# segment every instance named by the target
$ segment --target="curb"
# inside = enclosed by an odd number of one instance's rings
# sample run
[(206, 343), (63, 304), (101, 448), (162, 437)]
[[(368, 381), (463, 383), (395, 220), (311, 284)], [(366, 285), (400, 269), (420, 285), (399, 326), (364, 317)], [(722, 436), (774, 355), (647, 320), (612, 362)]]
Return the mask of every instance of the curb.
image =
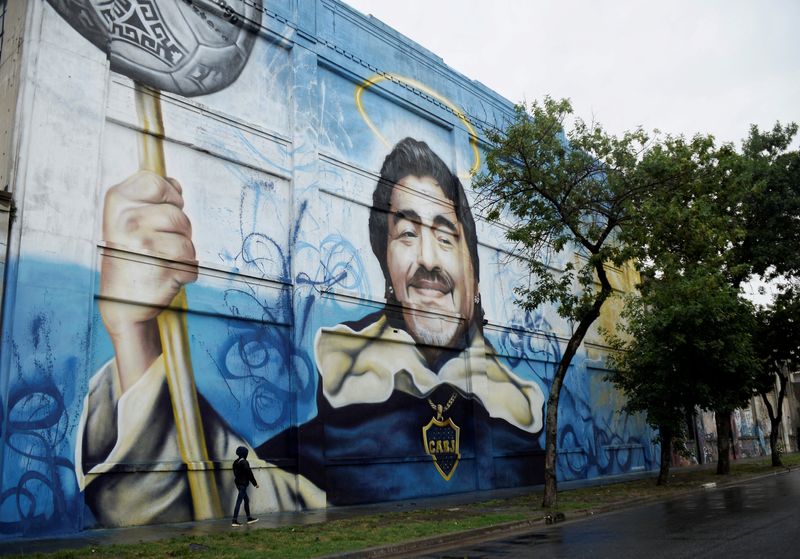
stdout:
[(517, 521), (468, 530), (454, 532), (446, 534), (358, 550), (324, 556), (319, 559), (375, 559), (389, 556), (408, 555), (420, 552), (431, 552), (448, 548), (455, 544), (465, 544), (478, 543), (485, 540), (508, 536), (526, 532), (545, 521), (545, 517), (541, 518)]
[(653, 503), (666, 501), (705, 491), (729, 487), (773, 476), (785, 474), (800, 468), (800, 466), (789, 466), (776, 471), (771, 471), (743, 479), (716, 481), (712, 487), (707, 484), (674, 493), (666, 497), (657, 496), (637, 498), (605, 505), (591, 509), (580, 509), (566, 514), (561, 512), (536, 518), (499, 524), (424, 538), (415, 539), (402, 542), (324, 556), (319, 559), (373, 559), (386, 557), (411, 555), (421, 552), (429, 553), (451, 548), (453, 544), (466, 545), (525, 533), (542, 524), (550, 525), (567, 521), (572, 521)]

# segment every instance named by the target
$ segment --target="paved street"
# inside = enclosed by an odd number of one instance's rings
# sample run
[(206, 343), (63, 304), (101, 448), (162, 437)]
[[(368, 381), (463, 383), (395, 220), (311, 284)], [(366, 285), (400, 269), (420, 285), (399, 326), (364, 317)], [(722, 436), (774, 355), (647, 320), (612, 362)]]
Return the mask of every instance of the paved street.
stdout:
[(714, 489), (682, 498), (540, 529), (519, 536), (423, 556), (427, 558), (468, 558), (537, 557), (640, 559), (699, 557), (723, 558), (745, 557), (800, 558), (800, 469), (743, 484), (720, 489)]

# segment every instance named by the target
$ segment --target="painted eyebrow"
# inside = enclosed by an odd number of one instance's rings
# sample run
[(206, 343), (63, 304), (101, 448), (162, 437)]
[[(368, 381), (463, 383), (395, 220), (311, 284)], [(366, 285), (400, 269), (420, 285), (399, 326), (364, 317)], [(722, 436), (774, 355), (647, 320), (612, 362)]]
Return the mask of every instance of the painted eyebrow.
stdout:
[[(403, 220), (406, 220), (422, 225), (422, 221), (419, 215), (416, 211), (409, 209), (405, 210), (397, 210), (393, 215), (393, 225)], [(432, 226), (436, 229), (441, 228), (449, 230), (453, 235), (457, 235), (458, 231), (457, 227), (453, 222), (442, 215), (435, 215)]]
[(397, 224), (399, 222), (403, 220), (407, 220), (417, 224), (421, 224), (421, 219), (419, 215), (416, 211), (408, 209), (410, 210), (397, 210), (393, 215), (393, 224)]
[(458, 230), (455, 224), (448, 219), (441, 215), (436, 215), (433, 222), (434, 228), (442, 228), (449, 229), (453, 235), (457, 235)]

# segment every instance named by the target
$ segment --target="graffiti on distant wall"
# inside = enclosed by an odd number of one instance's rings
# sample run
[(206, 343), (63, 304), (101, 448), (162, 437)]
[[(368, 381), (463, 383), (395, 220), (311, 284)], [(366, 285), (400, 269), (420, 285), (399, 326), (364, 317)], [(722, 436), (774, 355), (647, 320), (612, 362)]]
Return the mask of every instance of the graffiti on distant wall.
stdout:
[[(542, 483), (544, 401), (563, 347), (546, 310), (521, 313), (506, 295), (522, 278), (496, 266), (496, 238), (481, 244), (464, 177), (480, 163), (474, 130), (463, 112), (443, 94), (421, 82), (393, 74), (393, 82), (415, 87), (451, 111), (468, 132), (458, 139), (374, 92), (377, 78), (354, 84), (335, 76), (307, 84), (292, 82), (293, 67), (278, 46), (237, 35), (241, 22), (222, 21), (216, 29), (202, 20), (212, 38), (227, 24), (238, 54), (253, 52), (246, 67), (240, 58), (224, 79), (257, 80), (274, 71), (274, 83), (260, 89), (238, 82), (223, 92), (226, 105), (255, 91), (273, 114), (238, 103), (269, 122), (292, 122), (290, 100), (299, 104), (300, 88), (319, 89), (323, 122), (311, 125), (320, 107), (307, 108), (309, 124), (299, 135), (319, 133), (318, 146), (299, 140), (274, 152), (240, 130), (214, 139), (215, 161), (202, 151), (167, 145), (169, 177), (136, 168), (135, 145), (143, 127), (107, 127), (103, 177), (115, 177), (102, 185), (97, 271), (40, 258), (21, 259), (19, 275), (62, 278), (71, 291), (67, 300), (32, 290), (17, 296), (15, 324), (5, 327), (2, 349), (14, 348), (3, 435), (3, 482), (0, 530), (13, 533), (197, 519), (198, 483), (219, 500), (215, 514), (231, 514), (236, 496), (230, 466), (239, 445), (246, 448), (261, 488), (250, 495), (253, 511), (290, 510)], [(653, 467), (651, 434), (642, 421), (622, 415), (609, 387), (579, 357), (562, 393), (558, 469), (561, 479), (584, 478)], [(170, 390), (169, 358), (158, 321), (180, 291), (188, 298), (187, 328), (198, 413), (203, 467), (188, 474), (181, 410)], [(97, 47), (109, 21), (146, 14), (151, 31), (156, 17), (197, 16), (190, 3), (50, 1), (52, 5)], [(166, 87), (122, 55), (124, 48), (111, 45), (112, 68), (156, 86)], [(187, 68), (184, 81), (169, 90), (189, 95), (215, 90)], [(69, 10), (78, 6), (109, 10), (109, 19), (79, 18)], [(346, 165), (304, 165), (317, 152)], [(237, 164), (242, 152), (253, 159), (249, 165)], [(93, 32), (80, 27), (91, 20), (99, 25)], [(218, 79), (211, 66), (201, 76)]]

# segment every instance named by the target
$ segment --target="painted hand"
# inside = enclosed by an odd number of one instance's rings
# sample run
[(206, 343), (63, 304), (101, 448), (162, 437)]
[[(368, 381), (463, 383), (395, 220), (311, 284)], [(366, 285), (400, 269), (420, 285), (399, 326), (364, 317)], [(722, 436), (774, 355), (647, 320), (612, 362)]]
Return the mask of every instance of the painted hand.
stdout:
[(103, 238), (107, 245), (106, 254), (101, 258), (100, 310), (104, 323), (115, 347), (123, 390), (138, 378), (161, 352), (157, 326), (155, 319), (164, 307), (168, 305), (183, 285), (195, 281), (198, 275), (190, 221), (184, 212), (181, 186), (175, 179), (165, 178), (147, 171), (141, 171), (109, 189), (106, 195), (103, 216)]

